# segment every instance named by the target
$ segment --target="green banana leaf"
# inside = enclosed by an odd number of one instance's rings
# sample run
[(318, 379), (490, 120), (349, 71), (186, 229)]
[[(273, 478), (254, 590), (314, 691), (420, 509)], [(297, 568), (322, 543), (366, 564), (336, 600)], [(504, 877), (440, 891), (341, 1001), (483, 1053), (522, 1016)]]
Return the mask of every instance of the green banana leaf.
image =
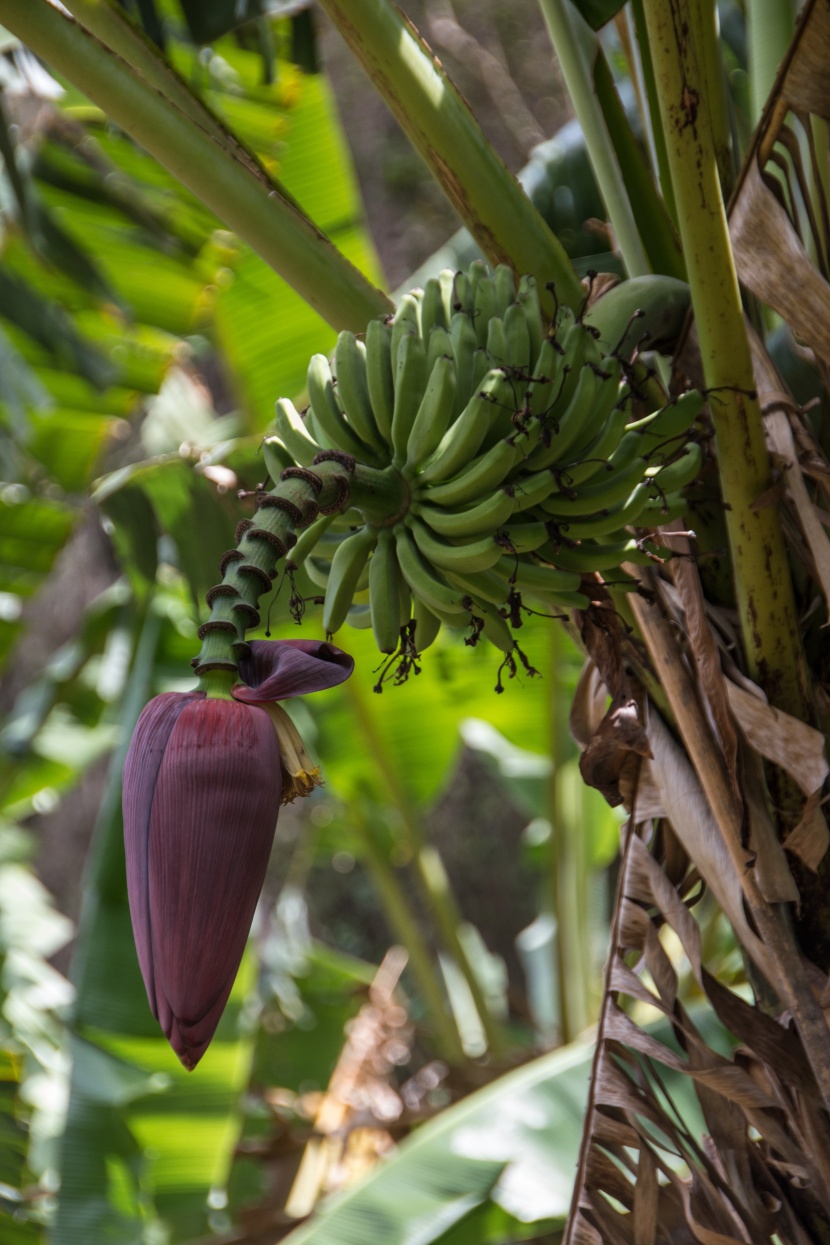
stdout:
[[(561, 1229), (569, 1209), (593, 1057), (592, 1044), (581, 1041), (554, 1051), (508, 1073), (418, 1128), (389, 1159), (381, 1160), (364, 1180), (322, 1204), (307, 1222), (284, 1238), (287, 1245), (428, 1245), (465, 1245), (469, 1241), (504, 1241)], [(666, 1089), (692, 1131), (700, 1136), (705, 1126), (690, 1080), (661, 1071)], [(725, 1036), (716, 1021), (701, 1011), (694, 1021), (711, 1035)], [(663, 1023), (645, 1027), (671, 1045), (668, 1026)]]
[[(325, 713), (320, 717), (317, 748), (325, 760), (326, 780), (337, 794), (348, 801), (362, 791), (383, 790), (383, 772), (393, 767), (410, 798), (421, 808), (432, 801), (448, 779), (450, 767), (459, 750), (459, 727), (464, 718), (479, 718), (495, 724), (509, 742), (541, 754), (549, 752), (551, 677), (549, 640), (551, 624), (543, 618), (530, 617), (520, 631), (519, 642), (536, 674), (519, 673), (513, 681), (505, 677), (505, 691), (498, 695), (495, 690), (503, 654), (483, 640), (475, 649), (465, 645), (462, 632), (445, 633), (423, 654), (422, 671), (399, 687), (388, 682), (381, 695), (376, 694), (378, 655), (371, 631), (343, 627), (334, 640), (355, 657), (355, 673), (347, 683), (325, 695)], [(313, 618), (300, 631), (283, 628), (279, 634), (318, 637)], [(575, 688), (578, 669), (575, 649), (567, 681)], [(356, 752), (353, 745), (355, 729), (362, 733), (363, 748)], [(303, 702), (302, 708), (313, 714), (320, 697)]]

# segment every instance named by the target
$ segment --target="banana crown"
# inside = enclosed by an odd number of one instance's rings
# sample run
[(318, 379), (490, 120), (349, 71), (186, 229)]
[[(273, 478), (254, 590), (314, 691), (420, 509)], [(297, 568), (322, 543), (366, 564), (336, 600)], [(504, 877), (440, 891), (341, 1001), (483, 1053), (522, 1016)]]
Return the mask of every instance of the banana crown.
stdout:
[(669, 555), (650, 542), (656, 528), (687, 508), (681, 491), (697, 477), (703, 459), (699, 443), (687, 438), (702, 410), (705, 396), (694, 390), (661, 407), (645, 365), (617, 357), (616, 346), (565, 306), (550, 320), (542, 311), (535, 279), (476, 262), (465, 272), (445, 271), (402, 298), (393, 316), (370, 323), (363, 340), (342, 331), (331, 360), (316, 354), (308, 365), (306, 409), (301, 413), (285, 398), (277, 403), (276, 435), (265, 442), (266, 463), (277, 480), (287, 457), (307, 469), (321, 452), (346, 454), (358, 464), (397, 475), (408, 502), (380, 519), (354, 508), (305, 530), (291, 554), (290, 569), (303, 565), (314, 584), (324, 590), (323, 627), (331, 635), (345, 623), (373, 629), (377, 645), (402, 677), (445, 625), (471, 628), (470, 643), (482, 634), (502, 650), (511, 675), (523, 659), (514, 635), (526, 610), (549, 613), (586, 605), (611, 571), (616, 589), (636, 589), (638, 581), (618, 568)]

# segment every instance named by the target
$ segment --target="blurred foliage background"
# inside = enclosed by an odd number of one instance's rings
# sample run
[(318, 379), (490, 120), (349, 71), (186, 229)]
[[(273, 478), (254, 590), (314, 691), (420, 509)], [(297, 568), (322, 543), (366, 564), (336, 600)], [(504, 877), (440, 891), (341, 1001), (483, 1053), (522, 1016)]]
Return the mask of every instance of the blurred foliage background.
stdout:
[[(567, 1212), (591, 1052), (580, 1036), (597, 1018), (619, 819), (579, 778), (566, 718), (582, 659), (543, 619), (528, 621), (525, 647), (539, 677), (521, 677), (496, 696), (497, 653), (443, 637), (407, 684), (374, 694), (376, 657), (368, 632), (344, 630), (337, 640), (357, 657), (357, 674), (343, 687), (289, 707), (324, 768), (325, 788), (283, 815), (248, 957), (217, 1038), (194, 1077), (183, 1073), (150, 1016), (135, 960), (124, 888), (119, 782), (122, 754), (140, 706), (156, 692), (187, 687), (204, 594), (264, 471), (258, 451), (278, 394), (300, 395), (309, 354), (332, 347), (334, 333), (260, 260), (66, 82), (55, 80), (9, 36), (0, 55), (0, 654), (3, 664), (0, 748), (0, 1234), (6, 1243), (66, 1242), (325, 1241), (554, 1240)], [(130, 6), (178, 67), (354, 263), (386, 289), (404, 285), (420, 266), (466, 261), (473, 247), (389, 115), (319, 15), (299, 3), (250, 4), (209, 28), (200, 4), (163, 0)], [(469, 98), (491, 141), (524, 183), (577, 262), (614, 266), (578, 128), (570, 124), (536, 4), (426, 0), (406, 7)], [(277, 581), (266, 635), (298, 634)], [(711, 954), (728, 969), (735, 950), (724, 928), (710, 924)], [(301, 634), (320, 635), (319, 611), (309, 602)], [(313, 1214), (322, 1195), (346, 1187), (340, 1201)]]

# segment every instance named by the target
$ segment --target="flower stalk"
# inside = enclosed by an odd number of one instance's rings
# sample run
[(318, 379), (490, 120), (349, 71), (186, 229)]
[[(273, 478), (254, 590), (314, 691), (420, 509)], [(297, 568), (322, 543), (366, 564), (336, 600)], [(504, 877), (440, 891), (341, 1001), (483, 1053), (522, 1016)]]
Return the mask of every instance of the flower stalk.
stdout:
[(224, 553), (219, 565), (224, 578), (206, 593), (212, 615), (198, 630), (203, 647), (192, 663), (201, 681), (199, 687), (210, 696), (229, 694), (230, 683), (234, 681), (240, 658), (249, 651), (245, 638), (246, 630), (259, 624), (258, 598), (271, 588), (279, 559), (284, 557), (296, 541), (295, 531), (308, 527), (320, 515), (337, 513), (355, 504), (368, 519), (381, 523), (395, 522), (408, 506), (408, 489), (403, 479), (392, 469), (379, 470), (356, 463), (350, 456), (331, 450), (310, 468), (288, 467), (273, 490), (259, 493), (255, 520), (244, 519), (237, 525), (237, 547)]

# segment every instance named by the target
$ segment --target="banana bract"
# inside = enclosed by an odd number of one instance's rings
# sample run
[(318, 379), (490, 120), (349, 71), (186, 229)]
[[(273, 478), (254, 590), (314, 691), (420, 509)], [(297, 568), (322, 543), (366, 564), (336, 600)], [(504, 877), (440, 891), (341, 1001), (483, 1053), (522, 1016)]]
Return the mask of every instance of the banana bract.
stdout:
[(552, 321), (543, 316), (534, 279), (475, 262), (467, 272), (446, 271), (403, 297), (393, 317), (371, 322), (363, 339), (341, 332), (332, 360), (316, 354), (309, 365), (306, 410), (279, 399), (275, 437), (265, 443), (277, 480), (287, 455), (306, 469), (321, 455), (343, 454), (373, 469), (395, 473), (401, 483), (393, 513), (365, 515), (352, 508), (344, 519), (327, 519), (304, 532), (290, 556), (324, 592), (324, 629), (332, 635), (345, 623), (372, 627), (381, 652), (415, 655), (433, 641), (441, 625), (473, 628), (510, 655), (518, 651), (513, 634), (526, 608), (549, 612), (587, 605), (590, 591), (623, 562), (645, 561), (649, 533), (685, 508), (680, 491), (698, 475), (701, 448), (688, 438), (705, 400), (694, 390), (660, 409), (638, 385), (638, 372), (597, 329), (563, 306)]

